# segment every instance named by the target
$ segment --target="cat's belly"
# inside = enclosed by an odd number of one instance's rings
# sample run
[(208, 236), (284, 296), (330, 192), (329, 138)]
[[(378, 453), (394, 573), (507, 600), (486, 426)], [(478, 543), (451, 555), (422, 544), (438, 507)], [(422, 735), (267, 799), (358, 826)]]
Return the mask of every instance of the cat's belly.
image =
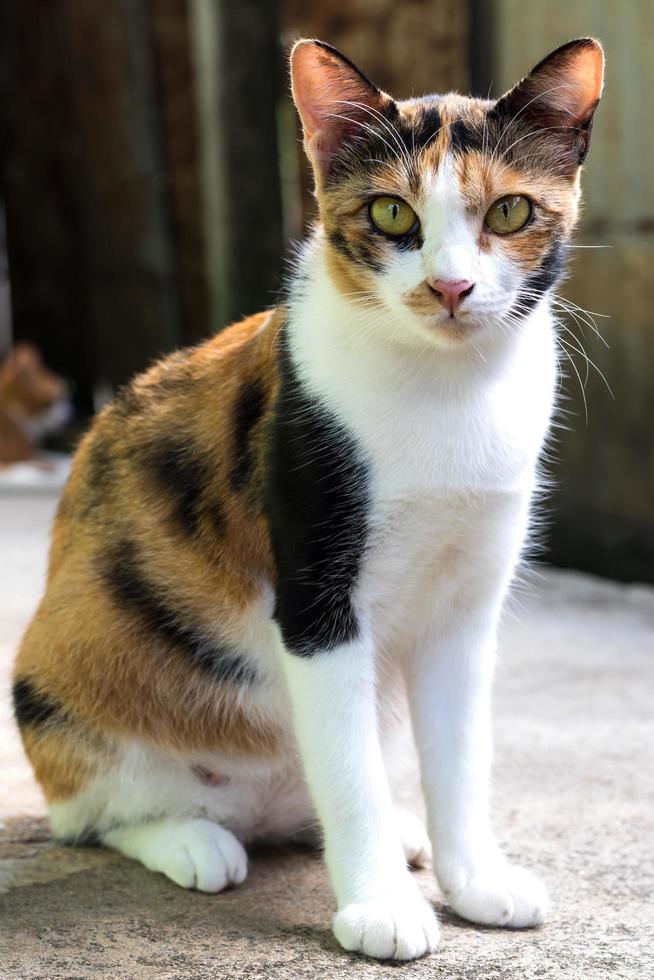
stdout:
[[(265, 841), (272, 842), (292, 837), (312, 842), (318, 840), (318, 824), (306, 783), (295, 738), (288, 725), (290, 706), (278, 721), (286, 730), (286, 738), (281, 740), (276, 754), (267, 760), (240, 756), (216, 750), (194, 751), (151, 745), (137, 738), (120, 739), (114, 746), (111, 766), (93, 778), (77, 796), (63, 805), (54, 804), (50, 810), (54, 831), (61, 837), (75, 837), (91, 825), (99, 834), (126, 824), (137, 824), (171, 814), (180, 819), (202, 816), (215, 821), (235, 834), (243, 842)], [(380, 738), (390, 784), (395, 800), (399, 803), (416, 800), (418, 793), (417, 766), (400, 670), (386, 670), (378, 691)]]

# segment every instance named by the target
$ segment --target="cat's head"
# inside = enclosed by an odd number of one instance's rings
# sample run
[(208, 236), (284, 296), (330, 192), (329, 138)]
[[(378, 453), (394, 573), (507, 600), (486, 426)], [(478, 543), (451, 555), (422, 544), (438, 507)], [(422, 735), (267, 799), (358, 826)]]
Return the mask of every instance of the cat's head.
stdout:
[(603, 51), (596, 39), (584, 38), (565, 44), (539, 63), (528, 76), (495, 102), (452, 94), (397, 101), (377, 88), (345, 57), (323, 42), (306, 40), (296, 43), (291, 58), (293, 94), (303, 124), (305, 148), (312, 164), (331, 277), (339, 289), (358, 303), (405, 323), (407, 338), (453, 347), (516, 329), (563, 273), (568, 243), (576, 220), (579, 200), (579, 171), (588, 150), (592, 119), (602, 91)]

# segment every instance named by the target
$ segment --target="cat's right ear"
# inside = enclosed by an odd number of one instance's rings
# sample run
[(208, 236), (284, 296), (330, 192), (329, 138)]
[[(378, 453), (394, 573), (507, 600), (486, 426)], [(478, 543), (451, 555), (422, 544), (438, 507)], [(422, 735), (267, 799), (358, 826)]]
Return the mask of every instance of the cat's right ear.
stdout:
[(295, 43), (291, 55), (291, 72), (293, 97), (303, 125), (305, 149), (312, 163), (317, 177), (327, 175), (331, 164), (345, 143), (365, 134), (367, 126), (378, 118), (393, 101), (369, 81), (349, 60), (334, 48), (324, 42), (304, 39)]

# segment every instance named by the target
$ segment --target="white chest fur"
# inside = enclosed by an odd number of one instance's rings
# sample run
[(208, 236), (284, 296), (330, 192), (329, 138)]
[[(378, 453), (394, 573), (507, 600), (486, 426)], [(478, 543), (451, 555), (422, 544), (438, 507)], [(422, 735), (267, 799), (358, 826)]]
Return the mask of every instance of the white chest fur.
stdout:
[[(291, 311), (291, 351), (304, 379), (354, 439), (366, 459), (370, 480), (370, 522), (373, 532), (360, 586), (384, 636), (402, 633), (426, 594), (443, 597), (470, 575), (471, 566), (491, 577), (514, 565), (526, 528), (528, 503), (535, 484), (536, 464), (550, 420), (557, 369), (549, 310), (544, 302), (507, 337), (481, 339), (479, 346), (462, 346), (461, 351), (433, 348), (422, 351), (389, 339), (388, 331), (380, 333), (376, 313), (362, 314), (338, 293), (324, 273), (316, 275), (312, 287)], [(392, 325), (397, 337), (402, 325)]]
[(290, 330), (292, 352), (303, 378), (353, 436), (365, 455), (372, 472), (373, 496), (381, 502), (410, 500), (422, 494), (519, 490), (531, 487), (534, 467), (544, 439), (551, 414), (556, 373), (556, 361), (550, 313), (545, 301), (508, 336), (481, 339), (478, 345), (462, 346), (461, 350), (418, 349), (401, 341), (402, 322), (380, 330), (378, 313), (358, 310), (335, 289), (326, 273), (318, 267), (310, 289), (291, 307)]

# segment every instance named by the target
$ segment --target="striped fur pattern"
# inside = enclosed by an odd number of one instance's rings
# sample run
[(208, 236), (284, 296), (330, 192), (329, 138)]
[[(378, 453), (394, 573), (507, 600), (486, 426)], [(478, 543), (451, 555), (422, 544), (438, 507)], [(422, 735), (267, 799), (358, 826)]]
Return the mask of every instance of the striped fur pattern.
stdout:
[[(436, 948), (439, 926), (406, 868), (429, 860), (453, 909), (475, 922), (520, 927), (542, 922), (548, 900), (534, 876), (506, 861), (494, 840), (489, 819), (490, 689), (497, 621), (526, 536), (539, 456), (552, 410), (557, 365), (548, 295), (561, 277), (578, 207), (579, 175), (601, 86), (602, 54), (597, 41), (582, 39), (560, 48), (496, 103), (449, 94), (397, 102), (370, 83), (344, 56), (319, 41), (299, 41), (292, 56), (293, 88), (314, 173), (321, 220), (301, 253), (285, 305), (246, 319), (198, 347), (171, 355), (137, 378), (100, 414), (80, 446), (55, 521), (45, 595), (24, 637), (15, 668), (15, 714), (26, 748), (48, 801), (54, 833), (70, 843), (97, 839), (185, 886), (216, 892), (245, 878), (247, 842), (321, 834), (337, 904), (334, 930), (342, 946), (381, 958), (412, 959)], [(415, 734), (428, 819), (428, 830), (397, 806), (410, 765), (409, 717)], [(370, 214), (376, 197), (399, 199), (414, 210), (416, 225), (399, 237), (379, 231)], [(508, 195), (528, 198), (529, 220), (511, 234), (494, 234), (484, 218), (492, 204)]]

